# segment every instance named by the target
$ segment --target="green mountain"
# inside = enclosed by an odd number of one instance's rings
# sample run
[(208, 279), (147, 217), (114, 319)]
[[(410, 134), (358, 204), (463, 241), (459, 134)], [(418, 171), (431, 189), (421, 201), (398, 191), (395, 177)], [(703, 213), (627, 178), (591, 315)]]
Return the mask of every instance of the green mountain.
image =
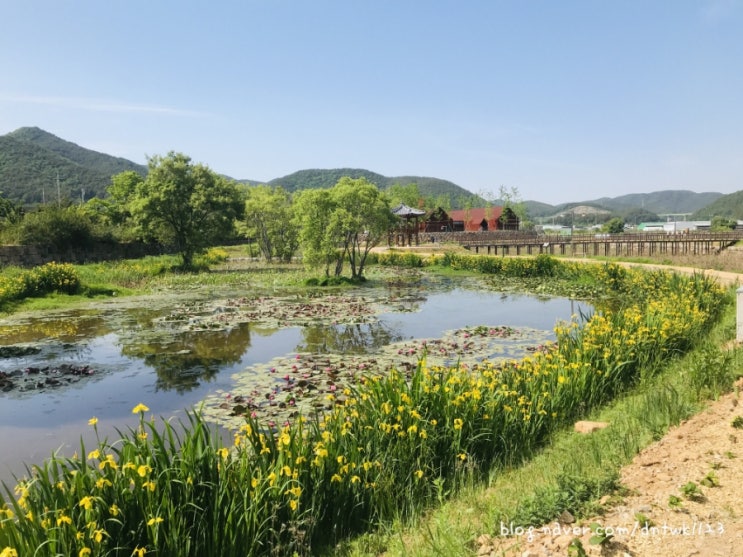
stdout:
[(385, 188), (387, 185), (387, 178), (379, 174), (363, 169), (339, 168), (341, 169), (313, 169), (301, 170), (285, 176), (271, 180), (268, 184), (275, 186), (279, 185), (289, 192), (306, 189), (329, 188), (336, 184), (341, 178), (347, 176), (354, 179), (363, 178), (376, 185), (380, 188)]
[(693, 214), (691, 220), (711, 220), (713, 216), (718, 216), (738, 220), (743, 220), (743, 191), (739, 191), (731, 194), (721, 196), (709, 205), (700, 209)]
[(549, 217), (568, 211), (577, 206), (590, 206), (601, 209), (607, 210), (616, 215), (623, 216), (639, 211), (643, 213), (660, 215), (667, 214), (691, 214), (700, 211), (723, 198), (724, 194), (716, 192), (708, 192), (698, 193), (687, 190), (663, 190), (645, 194), (629, 194), (612, 198), (607, 197), (586, 201), (561, 204), (554, 206), (534, 201), (525, 202), (527, 210), (532, 217)]
[[(128, 160), (87, 149), (35, 127), (25, 127), (0, 137), (0, 194), (16, 203), (31, 204), (60, 199), (78, 200), (104, 196), (112, 175), (129, 170), (145, 175), (148, 168)], [(727, 196), (713, 192), (697, 193), (686, 190), (664, 190), (645, 194), (632, 194), (588, 201), (551, 205), (537, 201), (524, 201), (525, 206), (531, 218), (548, 218), (570, 210), (578, 206), (590, 206), (610, 211), (618, 215), (626, 215), (638, 211), (660, 214), (694, 213), (696, 218), (707, 219), (716, 215), (743, 220), (743, 191)], [(453, 209), (468, 205), (481, 206), (486, 203), (481, 197), (449, 181), (431, 177), (411, 176), (387, 177), (365, 169), (340, 168), (303, 170), (269, 181), (269, 185), (280, 185), (291, 192), (302, 189), (331, 187), (342, 177), (365, 178), (384, 190), (395, 184), (403, 185), (416, 183), (422, 195), (428, 198), (446, 198)], [(263, 182), (251, 180), (240, 180), (247, 187)]]
[(471, 192), (449, 181), (436, 178), (415, 176), (388, 177), (363, 169), (343, 168), (339, 169), (314, 169), (302, 170), (289, 175), (271, 180), (268, 185), (279, 185), (291, 192), (303, 189), (318, 188), (329, 188), (336, 184), (342, 177), (347, 176), (355, 179), (364, 178), (383, 190), (395, 184), (404, 185), (414, 183), (418, 185), (419, 192), (425, 197), (447, 198), (452, 208), (462, 208), (469, 200), (473, 206), (485, 204), (484, 200)]
[(688, 190), (666, 190), (644, 194), (630, 194), (612, 198), (601, 198), (592, 202), (616, 211), (622, 211), (632, 208), (641, 208), (659, 214), (676, 214), (693, 213), (711, 204), (723, 196), (723, 193), (711, 192), (696, 193)]
[(103, 197), (113, 175), (126, 170), (133, 170), (145, 175), (147, 168), (127, 160), (90, 150), (59, 138), (38, 128), (26, 127), (0, 137), (0, 192), (9, 199), (22, 204), (33, 204), (60, 199), (89, 199), (95, 196)]

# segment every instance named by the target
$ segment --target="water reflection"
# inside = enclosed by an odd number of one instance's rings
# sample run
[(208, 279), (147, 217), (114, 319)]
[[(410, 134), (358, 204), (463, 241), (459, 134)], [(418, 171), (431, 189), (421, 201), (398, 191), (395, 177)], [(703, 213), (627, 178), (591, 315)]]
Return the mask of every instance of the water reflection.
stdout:
[(225, 330), (191, 331), (177, 334), (172, 338), (159, 343), (143, 342), (122, 343), (121, 354), (129, 357), (142, 359), (146, 365), (154, 369), (157, 375), (156, 390), (174, 389), (177, 393), (184, 393), (200, 386), (200, 381), (211, 381), (226, 366), (240, 362), (244, 353), (251, 347), (251, 329), (248, 323), (238, 323), (233, 327)]
[[(8, 479), (7, 468), (23, 473), (23, 462), (34, 462), (62, 445), (78, 447), (80, 435), (88, 435), (87, 419), (97, 415), (100, 427), (126, 427), (132, 419), (131, 408), (142, 401), (158, 415), (177, 416), (219, 390), (228, 392), (235, 387), (232, 375), (279, 357), (298, 353), (358, 355), (371, 354), (382, 347), (413, 338), (440, 338), (445, 331), (475, 325), (527, 327), (550, 332), (557, 320), (570, 318), (577, 308), (567, 299), (540, 299), (524, 295), (507, 295), (484, 290), (482, 281), (404, 277), (397, 283), (343, 291), (343, 297), (354, 296), (380, 312), (363, 323), (354, 323), (344, 314), (342, 305), (325, 317), (302, 316), (302, 322), (249, 319), (240, 316), (240, 309), (219, 312), (232, 298), (218, 297), (212, 292), (191, 292), (195, 302), (189, 305), (183, 294), (97, 302), (83, 309), (10, 316), (0, 322), (0, 346), (26, 345), (40, 348), (38, 353), (0, 359), (0, 372), (28, 367), (69, 363), (91, 366), (98, 373), (69, 387), (32, 393), (0, 393), (0, 479)], [(185, 308), (186, 321), (167, 321), (177, 307)]]
[(27, 320), (10, 324), (0, 325), (0, 338), (3, 345), (9, 345), (33, 343), (43, 340), (53, 340), (70, 343), (107, 334), (111, 330), (109, 325), (100, 313), (74, 312), (58, 313), (49, 319), (31, 317)]
[(365, 354), (392, 343), (400, 341), (404, 338), (400, 331), (394, 330), (387, 322), (377, 322), (375, 323), (364, 323), (330, 326), (310, 326), (303, 328), (302, 333), (304, 342), (296, 346), (296, 352), (356, 354)]

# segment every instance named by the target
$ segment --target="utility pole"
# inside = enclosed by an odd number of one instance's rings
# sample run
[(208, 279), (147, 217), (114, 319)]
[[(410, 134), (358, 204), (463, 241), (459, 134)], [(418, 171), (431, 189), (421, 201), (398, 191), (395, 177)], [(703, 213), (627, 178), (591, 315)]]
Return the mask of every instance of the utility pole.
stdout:
[(56, 182), (58, 198), (58, 207), (61, 206), (61, 199), (60, 188), (59, 173), (57, 170)]

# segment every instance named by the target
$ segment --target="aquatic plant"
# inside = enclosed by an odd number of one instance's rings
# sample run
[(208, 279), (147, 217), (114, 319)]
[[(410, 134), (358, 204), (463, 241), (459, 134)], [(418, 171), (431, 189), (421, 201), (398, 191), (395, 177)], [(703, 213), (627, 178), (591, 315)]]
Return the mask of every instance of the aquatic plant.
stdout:
[[(8, 488), (0, 512), (0, 549), (8, 555), (205, 555), (308, 554), (380, 521), (409, 516), (453, 493), (467, 479), (481, 477), (497, 467), (516, 465), (531, 456), (553, 433), (656, 370), (663, 359), (685, 351), (698, 341), (728, 299), (724, 291), (706, 278), (643, 273), (599, 267), (591, 270), (614, 292), (622, 292), (621, 303), (608, 304), (584, 322), (561, 323), (556, 329), (557, 343), (518, 361), (450, 366), (427, 365), (425, 354), (415, 369), (365, 376), (358, 385), (325, 394), (331, 410), (314, 420), (298, 418), (289, 425), (270, 425), (248, 417), (228, 448), (197, 412), (189, 414), (186, 424), (145, 418), (150, 409), (138, 404), (139, 425), (112, 442), (102, 438), (90, 452), (81, 444), (79, 455), (68, 458), (53, 456), (43, 466), (33, 467), (14, 489)], [(97, 429), (97, 419), (91, 418), (90, 426)]]

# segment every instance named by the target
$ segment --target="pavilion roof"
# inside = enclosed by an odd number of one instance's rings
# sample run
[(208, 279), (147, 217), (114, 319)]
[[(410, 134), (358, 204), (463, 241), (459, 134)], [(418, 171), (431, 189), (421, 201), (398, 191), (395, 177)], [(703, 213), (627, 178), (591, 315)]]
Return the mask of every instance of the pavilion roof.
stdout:
[(397, 216), (406, 218), (425, 215), (425, 211), (423, 210), (412, 208), (404, 204), (400, 204), (400, 205), (392, 209), (392, 213)]

